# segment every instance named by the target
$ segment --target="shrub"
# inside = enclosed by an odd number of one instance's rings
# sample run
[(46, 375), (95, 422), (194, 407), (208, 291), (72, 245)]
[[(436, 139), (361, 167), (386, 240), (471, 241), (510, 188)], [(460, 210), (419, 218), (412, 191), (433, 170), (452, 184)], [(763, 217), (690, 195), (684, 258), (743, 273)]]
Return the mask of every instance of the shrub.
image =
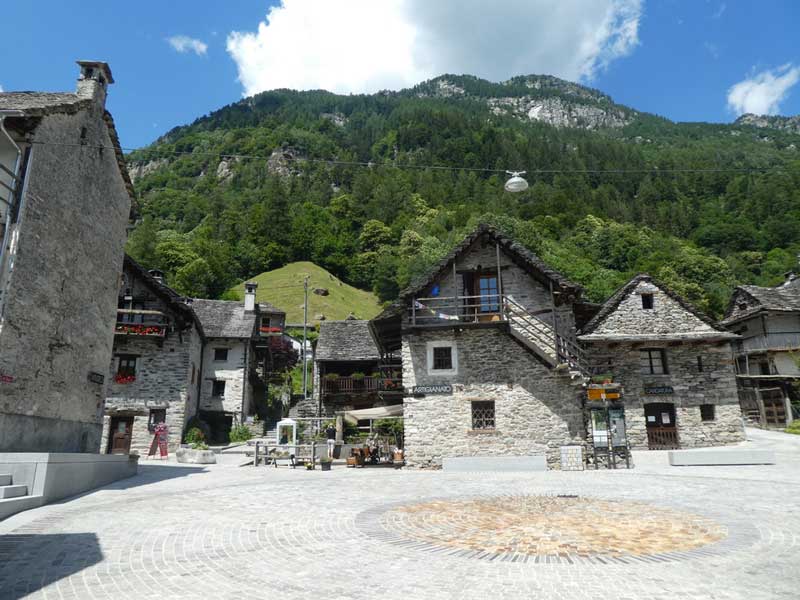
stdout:
[(192, 449), (197, 450), (207, 450), (210, 448), (209, 447), (206, 443), (201, 441), (202, 442), (196, 442), (191, 444)]
[(366, 375), (362, 372), (353, 372), (351, 376), (353, 380), (359, 381), (364, 379)]
[(785, 430), (786, 433), (797, 434), (795, 435), (800, 435), (800, 419), (792, 422)]
[(244, 442), (252, 438), (252, 434), (249, 428), (242, 424), (240, 425), (234, 425), (230, 431), (229, 438), (231, 442)]
[(211, 429), (209, 425), (198, 417), (194, 416), (188, 420), (186, 427), (187, 432), (192, 429), (196, 428), (200, 430), (204, 437), (203, 439), (210, 439), (211, 435)]
[(204, 433), (197, 427), (192, 427), (194, 428), (189, 429), (185, 435), (184, 438), (185, 443), (192, 445), (194, 447), (195, 444), (205, 443), (206, 437)]

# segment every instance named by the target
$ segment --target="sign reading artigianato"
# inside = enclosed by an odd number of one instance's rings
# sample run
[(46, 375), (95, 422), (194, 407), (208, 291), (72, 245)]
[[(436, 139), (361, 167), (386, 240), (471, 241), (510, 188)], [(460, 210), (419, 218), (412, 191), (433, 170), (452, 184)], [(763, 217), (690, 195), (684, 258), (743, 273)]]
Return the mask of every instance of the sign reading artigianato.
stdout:
[(428, 394), (439, 395), (451, 395), (453, 392), (453, 387), (449, 384), (441, 384), (437, 385), (432, 385), (414, 386), (412, 389), (412, 395), (424, 395)]

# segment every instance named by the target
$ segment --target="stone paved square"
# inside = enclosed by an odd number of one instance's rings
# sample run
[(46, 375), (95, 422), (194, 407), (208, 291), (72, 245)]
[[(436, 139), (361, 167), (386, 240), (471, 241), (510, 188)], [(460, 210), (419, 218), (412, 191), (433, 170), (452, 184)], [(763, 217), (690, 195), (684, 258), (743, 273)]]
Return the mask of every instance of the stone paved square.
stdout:
[(434, 598), (673, 599), (797, 599), (796, 573), (800, 564), (800, 523), (794, 518), (800, 495), (800, 437), (749, 429), (747, 447), (775, 449), (779, 462), (773, 466), (707, 467), (669, 467), (664, 452), (636, 452), (634, 470), (487, 474), (335, 467), (331, 472), (226, 466), (192, 467), (143, 463), (139, 476), (62, 503), (22, 513), (0, 522), (0, 598), (134, 598), (153, 597), (182, 599), (305, 598), (353, 599), (374, 598)]

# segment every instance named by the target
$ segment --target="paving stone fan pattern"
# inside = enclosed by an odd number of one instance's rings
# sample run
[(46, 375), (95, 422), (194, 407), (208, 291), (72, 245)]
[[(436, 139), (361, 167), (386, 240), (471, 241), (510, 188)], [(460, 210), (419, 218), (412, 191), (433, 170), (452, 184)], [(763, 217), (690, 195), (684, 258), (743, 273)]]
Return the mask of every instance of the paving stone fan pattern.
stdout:
[(398, 507), (385, 513), (382, 518), (383, 527), (406, 538), (429, 543), (435, 546), (498, 554), (513, 554), (533, 556), (572, 556), (584, 558), (595, 556), (617, 557), (653, 555), (668, 552), (690, 551), (724, 539), (727, 535), (727, 528), (703, 516), (642, 503), (559, 496), (501, 496), (490, 498), (439, 500)]

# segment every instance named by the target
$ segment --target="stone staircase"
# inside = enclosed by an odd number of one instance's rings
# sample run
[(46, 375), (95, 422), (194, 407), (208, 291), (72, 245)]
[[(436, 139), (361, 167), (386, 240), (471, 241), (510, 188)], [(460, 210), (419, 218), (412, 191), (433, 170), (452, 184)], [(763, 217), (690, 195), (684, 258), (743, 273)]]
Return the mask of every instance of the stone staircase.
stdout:
[(510, 328), (511, 335), (550, 366), (555, 367), (564, 364), (568, 365), (571, 374), (575, 377), (581, 377), (585, 378), (590, 376), (590, 370), (585, 362), (582, 349), (578, 345), (562, 336), (556, 336), (552, 323), (547, 322), (533, 315), (510, 297), (505, 296), (505, 309)]
[(42, 496), (34, 496), (29, 494), (28, 485), (14, 484), (12, 475), (8, 474), (0, 474), (0, 521), (6, 517), (26, 509), (40, 506), (43, 502)]

